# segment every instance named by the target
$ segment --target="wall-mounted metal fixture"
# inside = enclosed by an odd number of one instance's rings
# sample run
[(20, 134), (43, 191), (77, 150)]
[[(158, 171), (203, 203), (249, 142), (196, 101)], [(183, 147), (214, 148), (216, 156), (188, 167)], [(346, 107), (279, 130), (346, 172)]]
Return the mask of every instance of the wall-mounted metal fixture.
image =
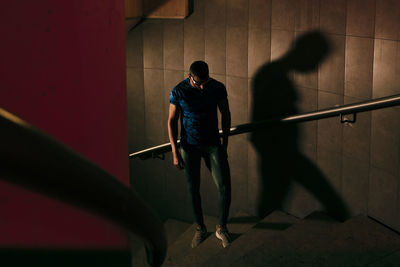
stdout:
[(348, 116), (347, 116), (344, 114), (340, 114), (340, 119), (341, 123), (350, 124), (352, 124), (356, 122), (357, 114), (358, 113), (354, 113), (352, 114), (348, 114)]

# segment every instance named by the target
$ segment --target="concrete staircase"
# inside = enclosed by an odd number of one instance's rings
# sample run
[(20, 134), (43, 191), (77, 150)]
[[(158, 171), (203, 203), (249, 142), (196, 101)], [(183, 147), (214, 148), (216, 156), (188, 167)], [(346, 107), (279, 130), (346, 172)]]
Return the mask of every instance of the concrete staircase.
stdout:
[[(315, 212), (302, 219), (297, 218), (281, 211), (275, 211), (262, 220), (242, 214), (231, 219), (228, 226), (233, 238), (231, 246), (224, 249), (214, 233), (217, 219), (213, 217), (205, 217), (205, 221), (209, 234), (208, 238), (194, 250), (190, 246), (195, 226), (172, 220), (167, 221), (166, 226), (170, 241), (167, 257), (163, 266), (267, 266), (357, 266), (400, 266), (400, 235), (366, 216), (360, 215), (352, 218), (342, 223), (321, 212)], [(144, 249), (138, 249), (133, 258), (132, 266), (147, 266), (144, 259)]]

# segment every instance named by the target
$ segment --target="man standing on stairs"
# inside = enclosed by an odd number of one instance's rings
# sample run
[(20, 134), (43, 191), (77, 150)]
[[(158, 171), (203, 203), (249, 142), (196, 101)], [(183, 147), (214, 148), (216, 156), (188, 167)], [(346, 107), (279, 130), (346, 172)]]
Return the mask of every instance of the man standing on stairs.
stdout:
[[(168, 131), (172, 149), (174, 167), (185, 170), (195, 221), (197, 225), (191, 246), (196, 247), (206, 238), (207, 230), (204, 223), (200, 193), (200, 163), (202, 157), (211, 173), (219, 193), (219, 220), (216, 230), (216, 237), (222, 241), (223, 247), (227, 247), (231, 241), (227, 227), (227, 222), (231, 199), (231, 191), (230, 172), (227, 157), (228, 138), (231, 124), (231, 120), (226, 88), (221, 82), (209, 77), (209, 71), (207, 63), (200, 61), (196, 61), (191, 64), (188, 77), (173, 88), (170, 94), (170, 99), (168, 126)], [(217, 109), (221, 112), (222, 142), (219, 134)], [(177, 144), (179, 116), (181, 119), (180, 148)]]

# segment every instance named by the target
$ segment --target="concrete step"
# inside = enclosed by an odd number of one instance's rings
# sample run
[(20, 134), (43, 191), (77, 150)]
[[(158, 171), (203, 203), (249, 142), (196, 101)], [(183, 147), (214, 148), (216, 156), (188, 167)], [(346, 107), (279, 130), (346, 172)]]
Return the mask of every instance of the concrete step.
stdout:
[[(263, 245), (247, 254), (230, 266), (277, 266), (281, 267), (290, 266), (369, 266), (388, 266), (395, 264), (394, 266), (399, 266), (400, 236), (395, 232), (365, 216), (357, 216), (345, 222), (335, 225), (331, 225), (331, 230), (326, 231), (322, 225), (327, 223), (322, 221), (311, 226), (311, 222), (308, 218), (287, 230), (283, 235), (274, 237), (266, 241)], [(309, 229), (303, 233), (297, 232), (295, 228), (301, 229), (301, 223)], [(311, 238), (305, 237), (309, 234)]]
[(268, 240), (270, 237), (282, 232), (298, 221), (299, 220), (295, 217), (280, 211), (275, 211), (256, 224), (244, 234), (242, 235), (233, 242), (230, 247), (224, 249), (218, 254), (211, 257), (201, 265), (207, 267), (218, 266), (229, 266), (237, 260), (241, 258), (249, 252), (263, 244), (264, 240)]
[[(172, 219), (168, 219), (164, 224), (165, 230), (167, 235), (168, 245), (172, 245), (185, 231), (187, 231), (192, 224)], [(138, 266), (140, 267), (144, 266), (148, 266), (146, 259), (145, 249), (143, 243), (138, 239), (134, 237), (131, 237), (132, 265), (134, 267)]]
[(383, 267), (381, 266), (388, 267), (396, 267), (400, 266), (400, 250), (399, 250), (395, 252), (391, 254), (390, 254), (383, 258), (381, 258), (366, 265), (366, 266), (371, 267)]
[[(210, 236), (197, 247), (186, 252), (186, 254), (182, 257), (170, 262), (172, 264), (169, 266), (201, 266), (205, 262), (211, 257), (219, 255), (225, 250), (229, 248), (223, 248), (220, 240), (216, 238), (215, 233), (217, 220), (215, 219), (212, 225), (208, 226), (207, 227)], [(228, 229), (231, 235), (232, 239), (232, 244), (234, 244), (240, 237), (242, 235), (252, 228), (259, 220), (259, 218), (251, 217), (246, 214), (238, 214), (229, 220), (228, 225)], [(192, 232), (190, 237), (193, 237), (194, 232)]]
[(316, 240), (325, 239), (332, 230), (333, 227), (339, 224), (339, 222), (321, 212), (314, 212), (302, 220), (299, 221), (284, 231), (275, 234), (263, 239), (261, 245), (248, 252), (242, 257), (229, 266), (298, 266), (300, 261), (299, 256), (303, 255), (299, 251), (304, 244), (313, 244)]
[[(195, 230), (196, 225), (193, 224), (170, 246), (168, 251), (166, 260), (163, 266), (179, 266), (178, 264), (185, 256), (190, 254), (193, 249), (191, 247), (191, 243)], [(212, 236), (214, 230), (217, 223), (217, 218), (210, 216), (204, 216), (204, 222), (207, 228), (208, 233), (207, 238), (201, 245), (195, 249), (197, 249), (202, 246), (206, 243), (208, 243)]]
[[(216, 266), (277, 266), (281, 267), (290, 266), (370, 266), (374, 267), (383, 266), (400, 266), (400, 234), (363, 215), (357, 216), (343, 223), (337, 221), (321, 212), (315, 212), (301, 220), (280, 211), (275, 211), (258, 223), (256, 218), (243, 215), (232, 218), (229, 222), (228, 227), (234, 239), (230, 247), (223, 249), (221, 243), (215, 236), (215, 227), (218, 218), (206, 216), (205, 221), (209, 234), (208, 238), (194, 250), (190, 246), (196, 226), (178, 222), (166, 224), (167, 232), (171, 235), (167, 258), (163, 266), (205, 266), (209, 267)], [(133, 266), (146, 266), (144, 249), (142, 250), (141, 261), (133, 261)], [(167, 225), (178, 225), (182, 223), (182, 227), (171, 227)]]
[(305, 264), (311, 266), (316, 266), (321, 263), (325, 266), (391, 266), (383, 264), (396, 262), (395, 266), (400, 266), (399, 258), (400, 244), (400, 235), (379, 223), (371, 219), (364, 215), (360, 215), (350, 219), (337, 227), (330, 233), (329, 242), (320, 242), (320, 244), (309, 245), (304, 247), (303, 251), (312, 251), (316, 254), (304, 259)]
[(172, 245), (180, 236), (183, 233), (192, 225), (191, 223), (183, 222), (178, 220), (172, 219), (168, 219), (164, 225), (167, 235), (168, 245)]

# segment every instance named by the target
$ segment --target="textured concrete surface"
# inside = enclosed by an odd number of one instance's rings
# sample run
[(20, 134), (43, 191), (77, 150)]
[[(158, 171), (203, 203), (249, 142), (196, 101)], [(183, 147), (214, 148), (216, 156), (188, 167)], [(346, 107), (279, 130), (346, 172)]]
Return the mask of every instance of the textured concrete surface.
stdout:
[[(185, 231), (179, 239), (178, 239), (169, 247), (166, 260), (163, 266), (176, 266), (177, 262), (187, 255), (190, 254), (193, 249), (191, 247), (191, 243), (195, 230), (195, 224), (193, 224)], [(214, 230), (217, 223), (217, 217), (205, 216), (204, 218), (204, 222), (207, 228), (208, 236), (206, 240), (201, 244), (197, 248), (206, 244), (210, 244), (210, 240), (214, 237), (212, 235)]]
[(378, 223), (364, 216), (357, 216), (343, 223), (336, 223), (330, 219), (316, 219), (310, 216), (287, 230), (280, 236), (276, 236), (264, 241), (264, 244), (250, 252), (230, 266), (341, 266), (369, 266), (368, 264), (375, 266), (390, 266), (390, 264), (399, 264), (398, 259), (398, 254), (400, 247), (400, 237), (397, 233), (392, 231)]
[(277, 235), (293, 225), (299, 219), (290, 215), (279, 211), (275, 211), (265, 218), (256, 224), (244, 234), (242, 235), (233, 242), (230, 247), (221, 251), (218, 254), (211, 257), (200, 266), (208, 267), (209, 266), (229, 266), (237, 260), (246, 255), (246, 253), (255, 249), (260, 246), (272, 236)]
[(255, 265), (256, 266), (263, 262), (267, 266), (294, 266), (301, 262), (299, 258), (301, 255), (300, 249), (303, 244), (308, 243), (313, 244), (316, 240), (325, 239), (325, 237), (333, 227), (339, 223), (323, 213), (317, 212), (313, 213), (284, 231), (273, 235), (269, 238), (262, 240), (262, 245), (259, 246), (248, 252), (241, 258), (233, 263), (231, 266), (251, 266)]
[[(326, 242), (321, 242), (308, 245), (308, 250), (318, 252), (318, 255), (309, 260), (304, 261), (315, 266), (318, 262), (324, 262), (324, 266), (365, 266), (371, 263), (378, 262), (383, 259), (394, 253), (400, 249), (400, 236), (395, 232), (367, 217), (359, 215), (334, 228), (327, 238)], [(384, 265), (374, 265), (377, 266), (386, 266)], [(395, 256), (392, 260), (396, 260)]]
[[(210, 235), (205, 241), (196, 248), (192, 249), (189, 251), (179, 259), (172, 262), (171, 261), (171, 265), (178, 266), (202, 266), (202, 264), (212, 256), (218, 256), (222, 254), (225, 250), (229, 250), (231, 248), (223, 248), (220, 240), (216, 238), (215, 234), (216, 226), (211, 224), (211, 228), (207, 228)], [(257, 223), (258, 219), (251, 217), (247, 215), (243, 214), (238, 216), (233, 217), (228, 223), (228, 229), (230, 233), (234, 243)], [(217, 262), (221, 262), (220, 258)]]
[[(168, 232), (175, 238), (180, 233), (176, 240), (171, 239), (167, 259), (163, 266), (202, 266), (206, 267), (237, 266), (273, 266), (280, 267), (303, 266), (382, 266), (389, 267), (400, 266), (400, 234), (365, 216), (361, 215), (352, 218), (342, 223), (333, 219), (324, 212), (314, 212), (302, 219), (297, 218), (281, 211), (275, 211), (261, 221), (257, 218), (244, 214), (236, 216), (229, 221), (229, 228), (234, 240), (228, 248), (223, 249), (219, 240), (215, 238), (214, 228), (218, 218), (206, 216), (205, 220), (210, 236), (194, 250), (190, 246), (194, 231), (194, 225), (173, 221), (166, 225)], [(144, 249), (142, 255), (141, 261), (134, 261), (134, 266), (147, 266), (144, 260)]]
[(383, 267), (381, 266), (388, 267), (394, 267), (399, 266), (400, 262), (400, 252), (399, 250), (389, 255), (388, 256), (378, 260), (367, 265), (370, 267)]
[[(187, 72), (193, 60), (205, 60), (210, 63), (211, 76), (223, 81), (227, 86), (233, 125), (245, 122), (253, 108), (251, 82), (260, 66), (280, 58), (299, 34), (320, 28), (328, 37), (333, 49), (317, 71), (306, 73), (294, 73), (294, 79), (298, 108), (303, 112), (400, 93), (399, 64), (400, 33), (397, 29), (400, 22), (400, 2), (388, 0), (308, 1), (234, 0), (200, 0), (194, 2), (194, 13), (182, 22), (171, 22), (167, 20), (148, 21), (129, 32), (127, 37), (128, 75), (128, 81), (129, 111), (130, 147), (137, 147), (142, 144), (155, 145), (167, 140), (166, 130), (167, 106), (166, 92), (181, 79), (181, 72)], [(323, 173), (326, 179), (344, 200), (352, 215), (367, 214), (396, 229), (400, 230), (399, 209), (399, 160), (400, 124), (396, 123), (399, 116), (399, 107), (358, 114), (356, 123), (352, 125), (342, 125), (338, 118), (325, 119), (311, 124), (298, 124), (301, 135), (297, 136), (301, 153), (307, 156)], [(233, 193), (232, 212), (243, 211), (254, 214), (257, 200), (259, 176), (257, 162), (259, 158), (252, 149), (246, 138), (236, 137), (231, 138), (229, 157), (233, 172)], [(179, 176), (175, 170), (168, 169), (162, 164), (150, 165), (143, 170), (133, 170), (132, 176), (147, 177), (149, 168), (161, 168), (160, 175), (156, 179), (141, 181), (144, 194), (151, 194), (150, 188), (154, 183), (163, 187), (153, 205), (158, 210), (172, 213), (181, 207), (186, 191), (169, 187), (171, 176)], [(320, 205), (318, 200), (307, 195), (308, 191), (294, 183), (293, 190), (289, 191), (285, 211), (303, 218)], [(215, 198), (213, 182), (204, 182), (202, 195), (208, 215), (216, 215), (216, 210), (209, 203), (213, 203)], [(165, 202), (167, 198), (170, 204), (168, 210), (155, 202)], [(289, 169), (294, 163), (287, 161), (286, 165)], [(248, 155), (243, 154), (248, 149)], [(165, 98), (162, 102), (160, 96)]]

